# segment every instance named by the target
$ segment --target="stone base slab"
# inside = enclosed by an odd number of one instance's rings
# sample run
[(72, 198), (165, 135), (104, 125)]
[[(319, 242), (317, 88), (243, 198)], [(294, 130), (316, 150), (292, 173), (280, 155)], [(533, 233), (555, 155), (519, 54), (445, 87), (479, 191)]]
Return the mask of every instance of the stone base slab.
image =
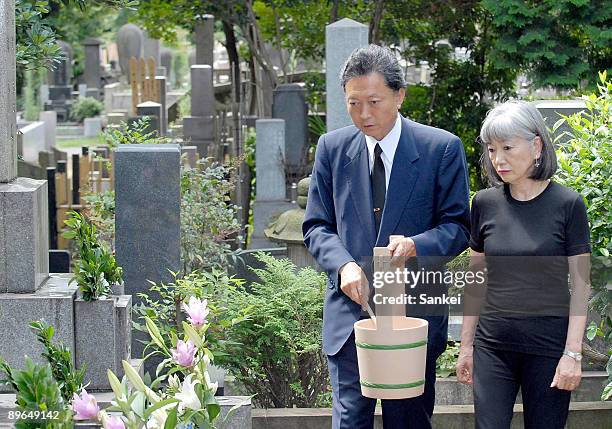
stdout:
[[(54, 327), (55, 332), (54, 341), (60, 341), (74, 352), (75, 347), (74, 334), (74, 313), (73, 302), (77, 288), (76, 284), (68, 284), (71, 274), (52, 274), (41, 288), (34, 293), (26, 294), (16, 294), (10, 293), (0, 294), (0, 355), (12, 366), (19, 368), (24, 368), (24, 356), (30, 356), (35, 362), (42, 363), (41, 353), (44, 349), (28, 326), (30, 322), (43, 319)], [(6, 387), (0, 386), (0, 391), (5, 391)]]
[(131, 343), (131, 295), (121, 295), (87, 302), (79, 298), (74, 301), (75, 317), (75, 339), (76, 353), (75, 357), (77, 369), (86, 365), (85, 383), (90, 383), (87, 390), (109, 390), (110, 386), (107, 375), (107, 369), (111, 369), (120, 379), (123, 375), (122, 360), (129, 359)]
[(213, 116), (187, 116), (183, 118), (183, 135), (185, 141), (191, 141), (208, 140), (213, 141), (215, 134), (215, 121)]
[[(326, 429), (331, 427), (331, 408), (295, 408), (291, 409), (254, 409), (252, 413), (253, 417), (253, 429)], [(570, 410), (566, 429), (601, 428), (609, 428), (610, 417), (612, 413), (612, 402), (603, 402), (570, 402)], [(435, 406), (432, 423), (432, 429), (462, 429), (474, 427), (474, 405), (452, 405), (450, 406)], [(524, 429), (523, 418), (523, 404), (516, 404), (514, 408), (514, 414), (510, 429)], [(381, 408), (377, 407), (375, 411), (374, 429), (383, 429)]]

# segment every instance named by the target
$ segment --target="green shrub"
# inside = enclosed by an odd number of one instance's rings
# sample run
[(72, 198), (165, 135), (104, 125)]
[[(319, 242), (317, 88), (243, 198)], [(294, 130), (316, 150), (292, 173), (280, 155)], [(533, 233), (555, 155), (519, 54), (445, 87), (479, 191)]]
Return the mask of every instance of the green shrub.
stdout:
[(456, 371), (455, 367), (459, 353), (459, 342), (449, 340), (447, 343), (447, 347), (440, 357), (436, 360), (436, 374), (438, 377), (445, 378), (456, 375)]
[(328, 377), (326, 356), (322, 353), (322, 341), (321, 337), (323, 305), (326, 283), (325, 273), (317, 273), (312, 267), (298, 270), (288, 259), (277, 259), (267, 254), (259, 253), (256, 258), (265, 263), (265, 269), (253, 269), (262, 282), (237, 288), (236, 293), (227, 296), (226, 306), (229, 319), (242, 315), (245, 308), (250, 308), (249, 319), (228, 328), (227, 337), (232, 342), (225, 347), (226, 354), (219, 361), (249, 393), (256, 394), (254, 401), (261, 407), (319, 407), (328, 395)]
[(169, 143), (168, 139), (158, 136), (156, 131), (149, 131), (150, 119), (149, 117), (144, 117), (129, 124), (122, 121), (118, 128), (113, 128), (109, 127), (103, 132), (102, 137), (104, 143), (108, 146), (110, 150), (116, 149), (121, 144), (160, 144)]
[(181, 258), (182, 272), (203, 271), (209, 270), (213, 267), (227, 267), (227, 257), (231, 252), (228, 237), (240, 230), (240, 225), (236, 218), (237, 207), (232, 203), (229, 196), (234, 187), (234, 182), (230, 177), (235, 173), (235, 168), (207, 160), (199, 162), (197, 168), (182, 168), (181, 173)]
[(103, 103), (99, 101), (92, 97), (85, 97), (79, 99), (73, 106), (71, 110), (71, 116), (74, 121), (81, 122), (86, 118), (98, 116), (103, 112), (104, 108)]
[(66, 238), (74, 240), (77, 248), (77, 256), (74, 266), (75, 275), (71, 281), (76, 281), (82, 294), (84, 300), (89, 301), (98, 299), (111, 293), (110, 285), (119, 285), (123, 283), (123, 269), (117, 265), (116, 260), (108, 245), (98, 238), (96, 227), (84, 215), (71, 210), (65, 223), (69, 229), (63, 234)]
[[(63, 401), (58, 383), (53, 377), (51, 367), (48, 363), (44, 365), (36, 365), (31, 358), (25, 356), (25, 369), (19, 370), (11, 367), (0, 358), (0, 372), (4, 372), (6, 378), (0, 381), (11, 385), (17, 394), (15, 402), (19, 411), (29, 419), (26, 420), (16, 420), (15, 429), (57, 429), (70, 427), (71, 414), (67, 409), (67, 404)], [(46, 420), (40, 417), (41, 412), (48, 413)]]
[[(612, 291), (608, 289), (610, 269), (612, 265), (609, 257), (612, 252), (612, 207), (610, 203), (612, 196), (612, 81), (608, 79), (604, 71), (599, 76), (601, 82), (598, 86), (599, 94), (582, 96), (587, 108), (587, 112), (564, 117), (553, 126), (554, 132), (565, 122), (571, 129), (571, 133), (564, 133), (557, 138), (559, 167), (557, 181), (575, 190), (584, 197), (591, 226), (592, 262), (591, 280), (593, 295), (590, 301), (590, 309), (597, 312), (602, 318), (599, 326), (590, 326), (586, 336), (591, 340), (596, 335), (602, 336), (609, 346), (612, 342)], [(607, 366), (609, 383), (601, 399), (609, 399), (612, 395), (612, 346), (608, 352), (610, 357)], [(570, 137), (565, 143), (561, 143), (561, 137)]]
[(53, 343), (54, 328), (43, 320), (32, 322), (29, 325), (44, 348), (42, 355), (47, 361), (50, 364), (54, 380), (58, 382), (63, 400), (67, 403), (71, 401), (75, 393), (80, 394), (83, 384), (86, 367), (83, 366), (77, 370), (73, 363), (70, 350), (62, 343)]

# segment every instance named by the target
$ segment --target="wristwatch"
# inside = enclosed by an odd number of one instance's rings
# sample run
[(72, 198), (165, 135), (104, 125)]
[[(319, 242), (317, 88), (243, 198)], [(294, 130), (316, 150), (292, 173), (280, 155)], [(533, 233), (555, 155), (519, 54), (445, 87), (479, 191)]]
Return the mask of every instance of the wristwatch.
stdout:
[(582, 359), (582, 353), (578, 352), (573, 352), (568, 350), (564, 350), (563, 355), (569, 356), (569, 357), (573, 359), (577, 362), (580, 362)]

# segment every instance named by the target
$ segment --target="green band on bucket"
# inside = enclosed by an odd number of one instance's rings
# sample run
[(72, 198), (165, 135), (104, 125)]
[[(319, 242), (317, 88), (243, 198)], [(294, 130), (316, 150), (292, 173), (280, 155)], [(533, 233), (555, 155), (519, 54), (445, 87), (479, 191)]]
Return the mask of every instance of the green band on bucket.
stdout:
[(417, 342), (404, 344), (388, 345), (380, 345), (357, 342), (356, 340), (356, 346), (360, 348), (366, 349), (379, 350), (396, 350), (416, 348), (424, 346), (427, 344), (427, 340), (423, 340)]
[(425, 384), (425, 380), (420, 380), (415, 382), (402, 384), (386, 384), (372, 383), (365, 381), (360, 381), (360, 384), (365, 387), (371, 388), (384, 389), (399, 389), (412, 388), (421, 386)]

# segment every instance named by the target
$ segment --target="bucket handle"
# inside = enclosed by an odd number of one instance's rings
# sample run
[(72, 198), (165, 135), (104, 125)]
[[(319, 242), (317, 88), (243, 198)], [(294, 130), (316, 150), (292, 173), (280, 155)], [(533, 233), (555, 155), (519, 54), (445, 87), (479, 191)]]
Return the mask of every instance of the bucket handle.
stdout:
[[(401, 304), (384, 304), (390, 308), (390, 315), (377, 318), (366, 300), (362, 307), (368, 312), (374, 323), (376, 330), (393, 330), (394, 323), (394, 319), (405, 316), (405, 306)], [(376, 247), (373, 249), (374, 263), (374, 272), (379, 271), (376, 266), (382, 263), (384, 268), (391, 267), (390, 259), (391, 256), (387, 247)], [(390, 297), (395, 297), (404, 292), (404, 285), (397, 284), (385, 285), (380, 290), (383, 300)], [(401, 235), (391, 235), (388, 242), (405, 237)], [(390, 260), (387, 261), (384, 257), (388, 257)], [(384, 262), (380, 260), (384, 258)]]

